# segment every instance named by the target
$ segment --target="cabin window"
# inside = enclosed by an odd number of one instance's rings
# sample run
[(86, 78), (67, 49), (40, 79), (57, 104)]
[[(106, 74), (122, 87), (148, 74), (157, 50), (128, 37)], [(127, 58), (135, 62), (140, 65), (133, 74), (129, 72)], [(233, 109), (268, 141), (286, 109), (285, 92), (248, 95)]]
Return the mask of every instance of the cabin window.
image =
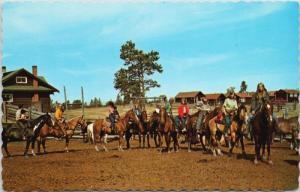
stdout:
[(3, 94), (3, 101), (8, 102), (13, 102), (13, 94)]
[(27, 77), (23, 76), (17, 76), (16, 79), (16, 83), (25, 84), (27, 83)]

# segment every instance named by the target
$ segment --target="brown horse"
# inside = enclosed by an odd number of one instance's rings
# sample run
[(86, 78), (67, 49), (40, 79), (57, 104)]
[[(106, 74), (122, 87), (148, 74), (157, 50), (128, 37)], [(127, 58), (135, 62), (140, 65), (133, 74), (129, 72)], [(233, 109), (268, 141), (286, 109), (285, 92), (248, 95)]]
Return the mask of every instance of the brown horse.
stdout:
[(126, 131), (128, 127), (128, 123), (130, 120), (137, 124), (140, 131), (140, 133), (144, 133), (144, 129), (139, 119), (132, 109), (128, 111), (127, 111), (125, 115), (119, 119), (115, 126), (117, 130), (119, 137), (119, 142), (118, 149), (119, 151), (123, 151), (122, 144), (123, 146), (123, 138)]
[(160, 118), (158, 130), (159, 147), (159, 151), (162, 152), (162, 138), (164, 135), (166, 143), (166, 148), (167, 152), (169, 152), (170, 142), (171, 137), (172, 137), (174, 146), (174, 151), (178, 151), (179, 149), (179, 145), (177, 137), (177, 133), (175, 128), (175, 124), (172, 119), (168, 116), (165, 108), (161, 108), (159, 114)]
[[(87, 126), (86, 122), (83, 117), (84, 116), (79, 116), (66, 121), (66, 126), (62, 127), (66, 131), (65, 144), (65, 151), (68, 152), (70, 151), (68, 149), (69, 141), (73, 135), (76, 127), (79, 125), (81, 128), (82, 129), (86, 127)], [(43, 126), (39, 133), (38, 146), (38, 152), (40, 152), (40, 146), (42, 143), (43, 147), (45, 153), (46, 151), (46, 145), (45, 147), (46, 138), (47, 136), (51, 136), (59, 138), (63, 136), (63, 134), (60, 127), (58, 126), (64, 126), (56, 124), (55, 126), (51, 127), (50, 127), (46, 125)]]
[(260, 152), (261, 147), (262, 149), (262, 157), (264, 157), (265, 150), (265, 146), (267, 143), (267, 154), (268, 152), (267, 160), (269, 164), (273, 164), (273, 163), (271, 159), (270, 148), (272, 140), (272, 137), (274, 129), (274, 122), (275, 124), (272, 114), (273, 116), (273, 107), (271, 103), (270, 102), (266, 102), (264, 101), (259, 110), (255, 115), (253, 119), (253, 121), (251, 121), (253, 129), (253, 133), (255, 142), (255, 156), (254, 163), (257, 164), (259, 159), (261, 159)]
[(244, 142), (243, 140), (244, 134), (247, 129), (247, 123), (248, 117), (247, 112), (247, 108), (243, 104), (238, 108), (237, 113), (234, 117), (233, 117), (230, 128), (231, 134), (231, 146), (229, 152), (229, 156), (231, 156), (233, 149), (237, 141), (240, 141), (242, 149), (242, 153), (245, 158), (246, 155), (244, 147)]
[(297, 116), (288, 119), (278, 118), (278, 128), (276, 131), (276, 133), (280, 135), (280, 142), (282, 142), (282, 137), (283, 139), (285, 135), (290, 134), (292, 138), (291, 137), (291, 141), (290, 146), (291, 150), (295, 150), (297, 151), (299, 146), (298, 137), (299, 129), (299, 125), (298, 118)]
[(188, 115), (187, 122), (187, 126), (186, 124), (187, 129), (187, 133), (186, 131), (187, 136), (188, 148), (188, 152), (191, 152), (191, 146), (192, 144), (196, 144), (197, 142), (197, 135), (198, 137), (196, 126), (200, 111), (199, 113), (199, 111), (195, 113), (189, 116)]
[(101, 140), (105, 134), (107, 134), (111, 133), (110, 123), (103, 119), (98, 119), (100, 120), (96, 120), (93, 124), (93, 141), (95, 146), (95, 150), (98, 151), (99, 151), (97, 144), (99, 141), (105, 151), (109, 151), (108, 150), (105, 145), (105, 142), (102, 142), (102, 140)]
[(220, 148), (219, 149), (220, 143), (220, 141), (222, 137), (223, 134), (224, 136), (225, 124), (221, 123), (220, 123), (216, 121), (218, 117), (216, 116), (220, 113), (222, 113), (223, 118), (224, 116), (223, 110), (224, 112), (224, 110), (222, 106), (217, 106), (213, 111), (208, 114), (205, 120), (205, 124), (206, 130), (210, 131), (209, 132), (208, 137), (210, 137), (209, 142), (210, 140), (210, 147), (212, 152), (214, 156), (219, 155), (223, 155)]

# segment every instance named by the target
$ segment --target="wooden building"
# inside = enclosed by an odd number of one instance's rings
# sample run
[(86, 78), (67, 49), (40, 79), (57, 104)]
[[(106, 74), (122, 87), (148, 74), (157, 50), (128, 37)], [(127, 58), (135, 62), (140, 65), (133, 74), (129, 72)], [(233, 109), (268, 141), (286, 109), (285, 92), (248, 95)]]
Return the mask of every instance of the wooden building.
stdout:
[(32, 66), (32, 73), (23, 68), (16, 70), (7, 72), (5, 65), (2, 68), (3, 77), (2, 78), (3, 91), (2, 93), (3, 101), (16, 105), (23, 104), (24, 107), (34, 107), (36, 110), (44, 112), (50, 112), (50, 95), (56, 92), (60, 92), (56, 88), (49, 84), (43, 76), (38, 76), (37, 66)]
[(254, 93), (252, 92), (243, 92), (241, 93), (236, 93), (236, 94), (238, 101), (239, 102), (244, 104), (249, 105), (251, 104), (252, 96)]
[(216, 105), (224, 103), (224, 102), (226, 98), (226, 96), (224, 94), (220, 93), (214, 93), (210, 94), (205, 94), (205, 98), (206, 98), (209, 104), (209, 105), (216, 106)]
[(269, 92), (269, 94), (271, 101), (275, 104), (296, 103), (295, 102), (299, 103), (298, 102), (299, 92), (298, 90), (290, 89), (279, 89), (281, 90), (273, 91)]
[(193, 91), (191, 92), (179, 92), (175, 97), (175, 102), (180, 103), (182, 99), (185, 99), (187, 103), (192, 104), (194, 104), (202, 98), (200, 97), (205, 97), (205, 95), (200, 91)]

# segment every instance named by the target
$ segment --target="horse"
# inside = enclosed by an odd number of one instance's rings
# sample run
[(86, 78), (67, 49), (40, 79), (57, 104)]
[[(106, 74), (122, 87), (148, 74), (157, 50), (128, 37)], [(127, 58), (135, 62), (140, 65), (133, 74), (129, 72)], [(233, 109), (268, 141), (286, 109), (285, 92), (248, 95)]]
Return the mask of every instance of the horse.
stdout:
[(196, 144), (197, 142), (197, 134), (198, 136), (196, 126), (200, 111), (199, 111), (195, 113), (189, 116), (188, 115), (187, 122), (187, 126), (186, 124), (187, 129), (186, 136), (187, 136), (188, 148), (188, 152), (191, 152), (191, 146), (192, 144)]
[(8, 142), (13, 141), (21, 141), (23, 140), (23, 136), (25, 136), (26, 143), (26, 147), (24, 152), (24, 156), (27, 157), (27, 154), (30, 143), (31, 143), (32, 150), (31, 151), (33, 156), (35, 156), (34, 149), (34, 144), (39, 132), (44, 125), (53, 126), (53, 121), (52, 123), (51, 116), (47, 113), (43, 115), (42, 115), (37, 118), (33, 120), (30, 120), (25, 123), (25, 127), (24, 129), (20, 129), (16, 124), (12, 124), (12, 125), (6, 128), (3, 128), (2, 135), (2, 140), (3, 142), (2, 147), (5, 151), (7, 155), (7, 157), (11, 157), (11, 155), (8, 151), (7, 146)]
[[(123, 151), (122, 144), (123, 146), (123, 139), (124, 135), (128, 128), (128, 125), (129, 121), (132, 121), (138, 126), (140, 133), (144, 134), (144, 129), (139, 119), (135, 113), (134, 112), (132, 108), (131, 110), (127, 111), (124, 116), (119, 119), (119, 120), (115, 125), (117, 131), (119, 136), (119, 140), (118, 149), (119, 151)], [(129, 145), (129, 142), (128, 143)]]
[[(83, 115), (81, 116), (75, 117), (67, 121), (66, 122), (66, 126), (57, 124), (51, 127), (52, 126), (49, 127), (48, 125), (44, 125), (39, 132), (38, 147), (38, 152), (40, 152), (40, 145), (42, 144), (44, 151), (45, 154), (46, 152), (46, 144), (45, 146), (46, 138), (47, 136), (51, 136), (59, 138), (63, 137), (63, 133), (61, 129), (61, 128), (65, 129), (66, 133), (65, 140), (65, 151), (68, 152), (69, 152), (68, 148), (69, 144), (69, 141), (73, 135), (76, 127), (77, 127), (79, 124), (81, 129), (85, 129), (87, 126), (86, 122), (83, 117)], [(64, 127), (59, 127), (62, 126)]]
[(298, 116), (287, 119), (279, 118), (278, 119), (278, 126), (276, 132), (276, 133), (280, 135), (280, 142), (282, 142), (282, 137), (283, 139), (285, 135), (290, 134), (292, 138), (291, 139), (290, 146), (291, 150), (298, 150), (299, 144), (298, 139), (299, 127)]
[(179, 145), (177, 137), (177, 133), (175, 127), (175, 122), (168, 116), (165, 108), (163, 107), (162, 107), (159, 112), (160, 121), (159, 122), (158, 132), (159, 146), (159, 151), (162, 152), (162, 139), (163, 135), (165, 137), (166, 145), (166, 149), (169, 154), (170, 150), (169, 152), (170, 143), (170, 138), (174, 139), (173, 140), (174, 147), (174, 151), (179, 151)]
[(261, 158), (260, 153), (261, 147), (262, 149), (262, 157), (264, 157), (265, 150), (265, 146), (267, 143), (267, 154), (268, 152), (267, 160), (270, 165), (274, 164), (273, 163), (271, 159), (270, 148), (271, 145), (275, 122), (272, 115), (273, 115), (273, 106), (270, 102), (264, 101), (263, 102), (260, 108), (256, 113), (252, 121), (251, 121), (253, 129), (253, 132), (255, 144), (255, 155), (254, 164), (257, 164), (259, 159)]
[(150, 148), (149, 135), (149, 124), (147, 120), (147, 111), (143, 110), (145, 111), (142, 111), (140, 118), (141, 123), (144, 129), (144, 133), (143, 134), (139, 134), (139, 145), (141, 149), (141, 142), (143, 142), (143, 148), (145, 148), (145, 141), (147, 136), (147, 144), (148, 148)]
[(102, 119), (98, 119), (93, 123), (88, 126), (92, 127), (92, 133), (93, 137), (92, 138), (95, 148), (95, 149), (98, 153), (99, 149), (97, 145), (97, 142), (101, 142), (100, 143), (105, 151), (109, 151), (108, 150), (105, 145), (106, 143), (101, 140), (105, 134), (107, 134), (111, 133), (111, 127), (110, 129), (111, 123), (106, 121), (107, 120)]
[(225, 126), (226, 125), (218, 122), (216, 122), (216, 121), (218, 117), (217, 115), (221, 112), (222, 112), (223, 117), (224, 115), (222, 111), (223, 111), (223, 107), (222, 106), (218, 106), (211, 112), (210, 112), (205, 120), (205, 125), (207, 133), (206, 136), (208, 136), (210, 143), (210, 147), (214, 156), (219, 155), (223, 155), (220, 148), (219, 149), (220, 141), (221, 139), (224, 134)]
[(244, 146), (244, 142), (243, 140), (244, 134), (247, 129), (247, 123), (248, 119), (247, 110), (246, 106), (242, 104), (243, 105), (240, 105), (237, 111), (237, 114), (233, 117), (230, 128), (231, 136), (231, 146), (229, 150), (229, 156), (233, 155), (232, 154), (233, 149), (238, 141), (240, 141), (242, 149), (242, 154), (245, 158), (246, 155)]

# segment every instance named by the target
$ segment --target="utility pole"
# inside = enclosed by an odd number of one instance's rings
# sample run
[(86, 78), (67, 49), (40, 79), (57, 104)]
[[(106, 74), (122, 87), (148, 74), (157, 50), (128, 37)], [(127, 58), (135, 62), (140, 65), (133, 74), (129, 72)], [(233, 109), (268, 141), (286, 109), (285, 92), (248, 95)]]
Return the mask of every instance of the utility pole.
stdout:
[(81, 93), (82, 107), (82, 114), (84, 117), (84, 95), (83, 88), (81, 85)]

